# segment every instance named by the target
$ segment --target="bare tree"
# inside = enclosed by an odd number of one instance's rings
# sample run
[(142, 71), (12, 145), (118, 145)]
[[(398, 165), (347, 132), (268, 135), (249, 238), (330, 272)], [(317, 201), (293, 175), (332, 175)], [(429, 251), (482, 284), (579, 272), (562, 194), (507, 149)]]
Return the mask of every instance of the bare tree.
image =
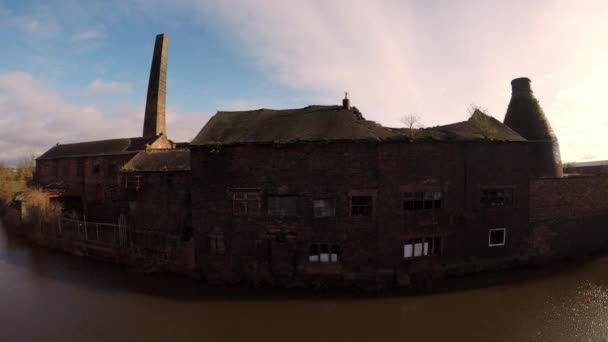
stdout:
[(408, 130), (408, 135), (411, 140), (415, 137), (417, 130), (423, 128), (420, 117), (414, 113), (410, 113), (405, 115), (400, 118), (400, 122), (404, 124)]

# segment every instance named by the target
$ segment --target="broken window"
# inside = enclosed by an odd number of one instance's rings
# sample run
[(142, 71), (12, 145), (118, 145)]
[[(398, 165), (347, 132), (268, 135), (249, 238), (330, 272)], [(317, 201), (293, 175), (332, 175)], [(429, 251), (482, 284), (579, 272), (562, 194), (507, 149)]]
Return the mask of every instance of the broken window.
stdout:
[(490, 247), (497, 246), (504, 246), (506, 241), (506, 228), (495, 228), (489, 230), (489, 245)]
[(438, 236), (433, 237), (423, 237), (404, 241), (403, 254), (404, 258), (408, 258), (421, 257), (432, 255), (440, 255), (442, 252), (442, 237)]
[(321, 199), (319, 200), (313, 200), (314, 217), (318, 218), (325, 217), (331, 217), (335, 216), (336, 210), (336, 199)]
[(442, 205), (442, 192), (438, 191), (428, 191), (426, 192), (405, 192), (403, 195), (403, 208), (406, 210), (412, 210), (435, 209), (440, 209)]
[(310, 246), (309, 251), (309, 262), (314, 263), (338, 263), (340, 258), (340, 250), (339, 246), (335, 244), (319, 243), (315, 243)]
[(258, 216), (260, 211), (259, 191), (237, 191), (233, 193), (233, 212), (234, 216)]
[(373, 196), (351, 196), (351, 216), (372, 216), (373, 208)]
[(482, 189), (480, 201), (482, 205), (490, 207), (510, 207), (513, 202), (513, 189)]
[(297, 216), (296, 206), (297, 207), (297, 196), (270, 196), (267, 198), (268, 210), (268, 215), (271, 216), (285, 217), (288, 216)]

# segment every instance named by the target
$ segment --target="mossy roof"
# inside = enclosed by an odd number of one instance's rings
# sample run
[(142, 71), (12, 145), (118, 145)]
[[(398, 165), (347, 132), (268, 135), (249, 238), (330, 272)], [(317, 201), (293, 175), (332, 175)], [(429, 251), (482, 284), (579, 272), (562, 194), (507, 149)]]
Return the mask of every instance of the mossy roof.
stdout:
[[(266, 143), (310, 141), (411, 141), (409, 129), (403, 128), (395, 128), (385, 127), (375, 122), (366, 120), (356, 108), (347, 111), (340, 106), (309, 106), (298, 109), (279, 110), (263, 109), (249, 111), (227, 112), (219, 112), (211, 118), (192, 141), (190, 145), (231, 144)], [(417, 130), (413, 140), (418, 141), (426, 140), (435, 141), (470, 141), (483, 140), (470, 120), (452, 124)], [(496, 134), (493, 140), (500, 141), (526, 141), (521, 136), (508, 127), (490, 116), (490, 124), (496, 128)]]
[(151, 150), (139, 152), (122, 167), (122, 172), (161, 172), (184, 171), (190, 171), (190, 153), (189, 149), (172, 149), (170, 150)]
[(65, 144), (58, 144), (47, 151), (36, 159), (53, 159), (73, 157), (98, 156), (105, 155), (117, 155), (133, 153), (145, 149), (146, 144), (149, 144), (155, 141), (158, 137), (136, 137), (132, 138), (126, 138), (84, 142)]

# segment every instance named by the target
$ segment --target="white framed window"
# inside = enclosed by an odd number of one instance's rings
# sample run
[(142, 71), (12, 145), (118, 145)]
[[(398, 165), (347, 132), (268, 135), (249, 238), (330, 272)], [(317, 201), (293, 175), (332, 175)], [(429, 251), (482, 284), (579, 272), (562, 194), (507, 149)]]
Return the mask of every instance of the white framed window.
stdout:
[(314, 216), (315, 218), (328, 217), (334, 217), (336, 212), (336, 199), (319, 199), (313, 201)]
[(489, 230), (489, 247), (502, 246), (504, 246), (506, 242), (506, 228), (494, 228)]

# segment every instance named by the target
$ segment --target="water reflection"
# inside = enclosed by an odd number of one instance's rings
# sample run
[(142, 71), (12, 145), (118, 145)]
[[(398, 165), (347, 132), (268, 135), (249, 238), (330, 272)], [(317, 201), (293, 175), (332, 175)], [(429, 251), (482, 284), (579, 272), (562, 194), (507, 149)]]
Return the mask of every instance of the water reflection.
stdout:
[(311, 341), (434, 340), (457, 341), (485, 340), (492, 341), (603, 341), (608, 334), (608, 276), (604, 270), (608, 267), (608, 258), (543, 270), (529, 270), (467, 279), (437, 293), (414, 296), (400, 293), (382, 297), (327, 294), (310, 294), (306, 292), (230, 289), (223, 290), (206, 287), (199, 281), (180, 277), (137, 274), (114, 265), (94, 262), (35, 247), (4, 232), (0, 226), (0, 341), (42, 340), (47, 341), (83, 340), (92, 341), (146, 340), (150, 341), (233, 340), (243, 341), (268, 340)]

